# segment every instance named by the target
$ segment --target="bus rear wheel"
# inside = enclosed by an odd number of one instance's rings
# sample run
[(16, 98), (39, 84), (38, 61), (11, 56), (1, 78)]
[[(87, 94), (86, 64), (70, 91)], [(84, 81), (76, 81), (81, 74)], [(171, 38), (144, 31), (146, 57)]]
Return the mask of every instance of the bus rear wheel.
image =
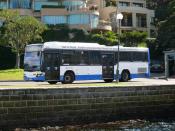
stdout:
[(104, 79), (105, 82), (108, 83), (112, 82), (114, 80), (112, 79)]
[(130, 76), (129, 72), (125, 70), (124, 70), (121, 75), (121, 81), (123, 82), (127, 82), (129, 80)]
[(58, 82), (56, 81), (48, 81), (49, 84), (56, 84)]
[(71, 84), (74, 80), (74, 74), (71, 72), (67, 72), (64, 76), (64, 80), (61, 82), (64, 84)]

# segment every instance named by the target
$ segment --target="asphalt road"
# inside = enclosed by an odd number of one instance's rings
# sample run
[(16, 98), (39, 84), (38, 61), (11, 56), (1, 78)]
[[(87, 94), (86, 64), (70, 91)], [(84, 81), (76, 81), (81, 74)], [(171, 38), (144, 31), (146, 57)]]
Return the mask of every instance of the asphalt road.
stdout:
[(114, 86), (139, 86), (160, 85), (175, 85), (175, 78), (171, 78), (167, 79), (164, 78), (163, 74), (155, 74), (157, 75), (152, 74), (150, 78), (139, 78), (133, 79), (128, 82), (122, 82), (116, 83), (116, 81), (115, 81), (111, 83), (106, 83), (103, 81), (76, 81), (72, 84), (61, 84), (59, 81), (58, 83), (54, 85), (50, 85), (49, 83), (45, 82), (35, 82), (19, 81), (15, 82), (9, 81), (0, 82), (0, 89), (9, 88), (71, 88), (88, 87), (97, 87)]

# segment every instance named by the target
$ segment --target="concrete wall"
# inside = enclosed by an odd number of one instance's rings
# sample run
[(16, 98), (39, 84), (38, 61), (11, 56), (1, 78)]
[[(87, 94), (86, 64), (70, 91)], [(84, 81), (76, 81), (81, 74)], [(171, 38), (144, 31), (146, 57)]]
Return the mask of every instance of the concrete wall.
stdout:
[(34, 127), (46, 125), (54, 126), (54, 125), (77, 124), (89, 123), (96, 122), (104, 122), (118, 120), (120, 119), (149, 118), (175, 117), (175, 85), (170, 85), (166, 86), (158, 86), (150, 87), (152, 86), (142, 87), (112, 87), (78, 88), (67, 88), (39, 89), (0, 89), (0, 125), (1, 129), (23, 127)]

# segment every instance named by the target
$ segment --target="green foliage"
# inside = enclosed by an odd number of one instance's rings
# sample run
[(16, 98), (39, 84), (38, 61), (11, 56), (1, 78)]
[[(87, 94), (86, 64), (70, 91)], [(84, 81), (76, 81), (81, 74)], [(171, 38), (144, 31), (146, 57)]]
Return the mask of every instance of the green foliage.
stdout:
[(117, 36), (114, 32), (110, 31), (106, 32), (103, 32), (95, 34), (91, 34), (92, 42), (96, 42), (100, 44), (107, 45), (109, 46), (116, 45), (118, 41)]
[(138, 44), (138, 47), (147, 47), (147, 46), (146, 42), (142, 42)]
[(159, 44), (159, 47), (162, 51), (168, 49), (175, 49), (175, 15), (173, 15), (166, 20), (167, 21), (162, 22), (158, 31), (158, 35), (157, 39)]
[(159, 25), (157, 40), (159, 44), (159, 47), (158, 48), (161, 52), (165, 50), (170, 50), (175, 48), (175, 43), (174, 45), (175, 41), (175, 0), (171, 0), (173, 1), (170, 1), (167, 7), (166, 7), (168, 11), (168, 13), (167, 17), (163, 19), (164, 20), (160, 22), (160, 27)]
[(114, 0), (106, 0), (106, 7), (111, 6), (116, 6), (116, 1)]
[(48, 30), (45, 31), (42, 36), (43, 36), (43, 40), (46, 41), (63, 41), (67, 42), (65, 41), (80, 42), (84, 42), (88, 41), (88, 34), (89, 36), (88, 32), (84, 31), (86, 30), (75, 29), (71, 29), (67, 26), (69, 25), (64, 25), (64, 24), (62, 25), (50, 25), (48, 26)]
[(41, 41), (41, 37), (40, 35), (46, 28), (43, 24), (33, 17), (27, 16), (25, 16), (21, 17), (17, 12), (4, 10), (0, 12), (0, 16), (3, 20), (4, 18), (4, 24), (2, 28), (3, 29), (2, 39), (11, 47), (13, 51), (17, 53), (22, 54), (26, 45), (27, 44), (32, 41), (40, 39)]
[(89, 36), (88, 38), (89, 34), (86, 30), (72, 29), (71, 31), (70, 29), (69, 35), (70, 41), (77, 42), (88, 42), (89, 40), (88, 41)]
[(150, 53), (150, 58), (152, 59), (156, 59), (154, 60), (158, 59), (161, 59), (162, 55), (163, 55), (159, 49), (158, 47), (158, 43), (156, 39), (157, 38), (151, 38), (146, 40), (146, 44), (149, 49)]
[(170, 1), (170, 3), (168, 5), (168, 9), (169, 15), (171, 15), (175, 14), (175, 0), (174, 0)]
[(147, 6), (149, 9), (156, 9), (163, 6), (167, 6), (167, 4), (171, 1), (173, 0), (146, 0)]
[(5, 47), (6, 46), (10, 46), (13, 52), (15, 52), (17, 56), (16, 59), (16, 67), (19, 68), (20, 59), (20, 55), (24, 52), (25, 46), (29, 43), (33, 41), (39, 40), (40, 41), (42, 40), (41, 35), (41, 34), (46, 28), (46, 26), (33, 17), (27, 16), (21, 16), (16, 12), (8, 10), (3, 10), (1, 11), (0, 12), (0, 19), (4, 21), (4, 23), (2, 27), (1, 28), (1, 32), (2, 36), (1, 38), (4, 43), (6, 43)]
[(147, 0), (147, 2), (150, 7), (152, 6), (152, 9), (156, 9), (155, 10), (156, 23), (155, 24), (158, 30), (158, 34), (156, 42), (152, 45), (151, 46), (149, 45), (147, 46), (150, 46), (150, 50), (153, 52), (151, 56), (155, 57), (156, 58), (162, 56), (163, 58), (163, 51), (167, 50), (168, 49), (174, 49), (175, 47), (174, 43), (175, 43), (175, 8), (175, 0)]
[(58, 25), (48, 25), (48, 29), (43, 32), (42, 37), (44, 42), (49, 41), (69, 41), (69, 30), (68, 25), (62, 24)]
[(134, 31), (132, 32), (126, 32), (122, 33), (120, 40), (121, 38), (121, 44), (122, 42), (123, 46), (134, 47), (138, 46), (139, 44), (145, 42), (147, 35), (147, 33), (146, 32), (142, 32)]
[(11, 50), (9, 47), (0, 46), (0, 70), (3, 69), (5, 69), (14, 68), (15, 64), (15, 55)]

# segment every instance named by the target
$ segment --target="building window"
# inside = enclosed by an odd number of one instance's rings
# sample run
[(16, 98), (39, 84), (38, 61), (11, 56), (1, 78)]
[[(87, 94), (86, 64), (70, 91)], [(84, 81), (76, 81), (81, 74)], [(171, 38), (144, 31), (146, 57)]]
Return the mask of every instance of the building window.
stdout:
[(129, 2), (119, 2), (119, 6), (129, 6)]
[(133, 53), (132, 56), (133, 56), (132, 61), (147, 61), (148, 59), (148, 54), (145, 52), (131, 52)]
[(90, 51), (89, 54), (89, 60), (90, 60), (89, 64), (92, 65), (99, 65), (101, 62), (101, 55), (99, 51)]
[(7, 9), (8, 8), (7, 3), (7, 1), (5, 0), (1, 0), (0, 3), (0, 9)]
[(99, 16), (95, 15), (90, 15), (91, 28), (96, 28), (98, 26), (99, 20)]
[(34, 10), (40, 11), (43, 5), (44, 6), (45, 5), (58, 6), (58, 2), (51, 1), (45, 0), (35, 0), (34, 5)]
[(138, 27), (145, 27), (143, 28), (147, 27), (146, 20), (146, 14), (136, 14), (136, 18), (137, 24), (136, 22), (137, 26)]
[(67, 23), (67, 19), (66, 16), (43, 16), (42, 18), (42, 22), (46, 24), (50, 24), (54, 25), (59, 24), (66, 24)]
[(122, 26), (132, 26), (132, 14), (130, 13), (125, 14), (127, 13), (123, 13), (123, 19), (121, 23)]
[(154, 25), (155, 23), (155, 19), (156, 18), (152, 17), (150, 19), (150, 24)]
[(83, 1), (64, 1), (63, 4), (67, 9), (67, 10), (71, 11), (80, 9), (81, 8), (86, 7), (86, 3)]
[(30, 0), (10, 0), (10, 8), (13, 8), (11, 9), (15, 8), (19, 8), (30, 9), (32, 5), (32, 1)]
[(143, 7), (143, 3), (133, 3), (133, 6), (138, 7)]
[(87, 14), (74, 14), (70, 15), (68, 19), (69, 19), (68, 22), (69, 20), (69, 24), (89, 24), (90, 23), (89, 20), (89, 15)]
[[(120, 59), (119, 57), (120, 61), (132, 61), (132, 53), (130, 52), (120, 52)], [(117, 57), (116, 58), (116, 63), (117, 61)], [(116, 52), (116, 56), (118, 55)]]

